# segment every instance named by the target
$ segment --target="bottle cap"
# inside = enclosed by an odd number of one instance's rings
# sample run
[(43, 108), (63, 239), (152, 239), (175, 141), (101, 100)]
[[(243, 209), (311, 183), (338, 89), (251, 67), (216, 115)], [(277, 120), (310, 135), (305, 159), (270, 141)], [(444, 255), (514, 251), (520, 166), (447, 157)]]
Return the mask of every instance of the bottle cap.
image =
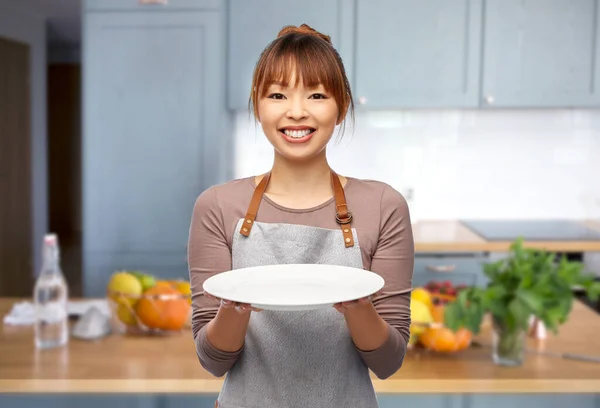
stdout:
[(47, 244), (56, 244), (57, 242), (57, 235), (53, 233), (49, 233), (44, 236), (44, 243)]

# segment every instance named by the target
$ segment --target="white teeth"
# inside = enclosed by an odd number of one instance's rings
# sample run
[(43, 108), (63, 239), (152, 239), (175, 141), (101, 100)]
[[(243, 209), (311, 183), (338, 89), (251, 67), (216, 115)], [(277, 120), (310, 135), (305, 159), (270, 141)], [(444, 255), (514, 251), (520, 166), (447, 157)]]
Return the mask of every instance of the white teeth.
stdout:
[(300, 130), (289, 130), (285, 129), (284, 132), (287, 136), (289, 136), (293, 138), (301, 138), (306, 136), (312, 132), (310, 129)]

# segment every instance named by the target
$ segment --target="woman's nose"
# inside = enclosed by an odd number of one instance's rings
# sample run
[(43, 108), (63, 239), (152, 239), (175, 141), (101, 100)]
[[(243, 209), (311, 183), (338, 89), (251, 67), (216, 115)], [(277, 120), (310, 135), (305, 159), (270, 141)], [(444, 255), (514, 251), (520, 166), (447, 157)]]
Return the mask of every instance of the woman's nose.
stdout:
[(289, 104), (289, 108), (287, 112), (287, 117), (296, 120), (301, 119), (306, 117), (307, 115), (303, 101), (299, 99), (291, 98)]

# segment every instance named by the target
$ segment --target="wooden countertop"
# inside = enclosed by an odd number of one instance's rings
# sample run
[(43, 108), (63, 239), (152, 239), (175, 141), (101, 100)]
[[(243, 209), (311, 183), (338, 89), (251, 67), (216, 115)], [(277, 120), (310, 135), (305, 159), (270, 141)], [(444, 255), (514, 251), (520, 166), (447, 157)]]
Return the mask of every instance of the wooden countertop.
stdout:
[[(203, 369), (197, 359), (191, 333), (186, 331), (176, 336), (156, 338), (113, 335), (94, 342), (72, 339), (67, 348), (43, 351), (36, 351), (33, 345), (32, 327), (3, 326), (0, 335), (0, 393), (123, 393), (218, 393), (224, 378), (215, 378)], [(372, 379), (377, 393), (563, 393), (600, 392), (600, 364), (529, 354), (521, 367), (512, 368), (496, 366), (491, 360), (491, 348), (484, 347), (470, 349), (454, 355), (442, 355), (419, 350), (410, 350), (401, 369), (388, 380)], [(570, 320), (561, 327), (559, 336), (551, 336), (540, 344), (530, 338), (530, 346), (555, 351), (600, 356), (600, 316), (576, 301)], [(15, 300), (0, 299), (0, 315), (5, 316)], [(490, 336), (487, 328), (480, 336), (481, 342), (489, 344)]]
[[(474, 251), (507, 252), (512, 242), (498, 241), (487, 241), (464, 225), (458, 220), (422, 220), (413, 224), (413, 234), (415, 242), (415, 251), (420, 252), (446, 252)], [(600, 251), (600, 241), (546, 241), (538, 242), (530, 241), (525, 243), (525, 246), (545, 249), (553, 251), (592, 252)], [(592, 229), (600, 230), (600, 220), (581, 220), (580, 223)]]

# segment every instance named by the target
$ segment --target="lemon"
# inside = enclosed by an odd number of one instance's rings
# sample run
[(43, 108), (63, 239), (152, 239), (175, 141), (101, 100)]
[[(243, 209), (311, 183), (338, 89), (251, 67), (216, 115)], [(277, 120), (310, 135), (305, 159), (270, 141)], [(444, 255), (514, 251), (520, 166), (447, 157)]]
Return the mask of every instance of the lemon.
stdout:
[(433, 302), (432, 297), (430, 292), (424, 288), (420, 287), (414, 288), (411, 294), (411, 299), (414, 301), (419, 301), (426, 305), (429, 309), (430, 310), (431, 310), (433, 306)]
[(418, 300), (411, 300), (411, 321), (412, 321), (410, 330), (412, 335), (413, 334), (417, 336), (421, 334), (426, 328), (426, 326), (417, 324), (415, 323), (429, 323), (433, 322), (433, 317), (430, 310), (425, 303)]
[(116, 314), (119, 320), (125, 324), (129, 326), (133, 326), (137, 324), (137, 320), (135, 315), (132, 309), (126, 304), (120, 303), (118, 306)]
[(142, 285), (138, 279), (133, 275), (124, 271), (120, 271), (113, 274), (107, 286), (107, 290), (110, 292), (110, 298), (120, 304), (129, 305), (133, 306), (138, 300), (143, 291)]

